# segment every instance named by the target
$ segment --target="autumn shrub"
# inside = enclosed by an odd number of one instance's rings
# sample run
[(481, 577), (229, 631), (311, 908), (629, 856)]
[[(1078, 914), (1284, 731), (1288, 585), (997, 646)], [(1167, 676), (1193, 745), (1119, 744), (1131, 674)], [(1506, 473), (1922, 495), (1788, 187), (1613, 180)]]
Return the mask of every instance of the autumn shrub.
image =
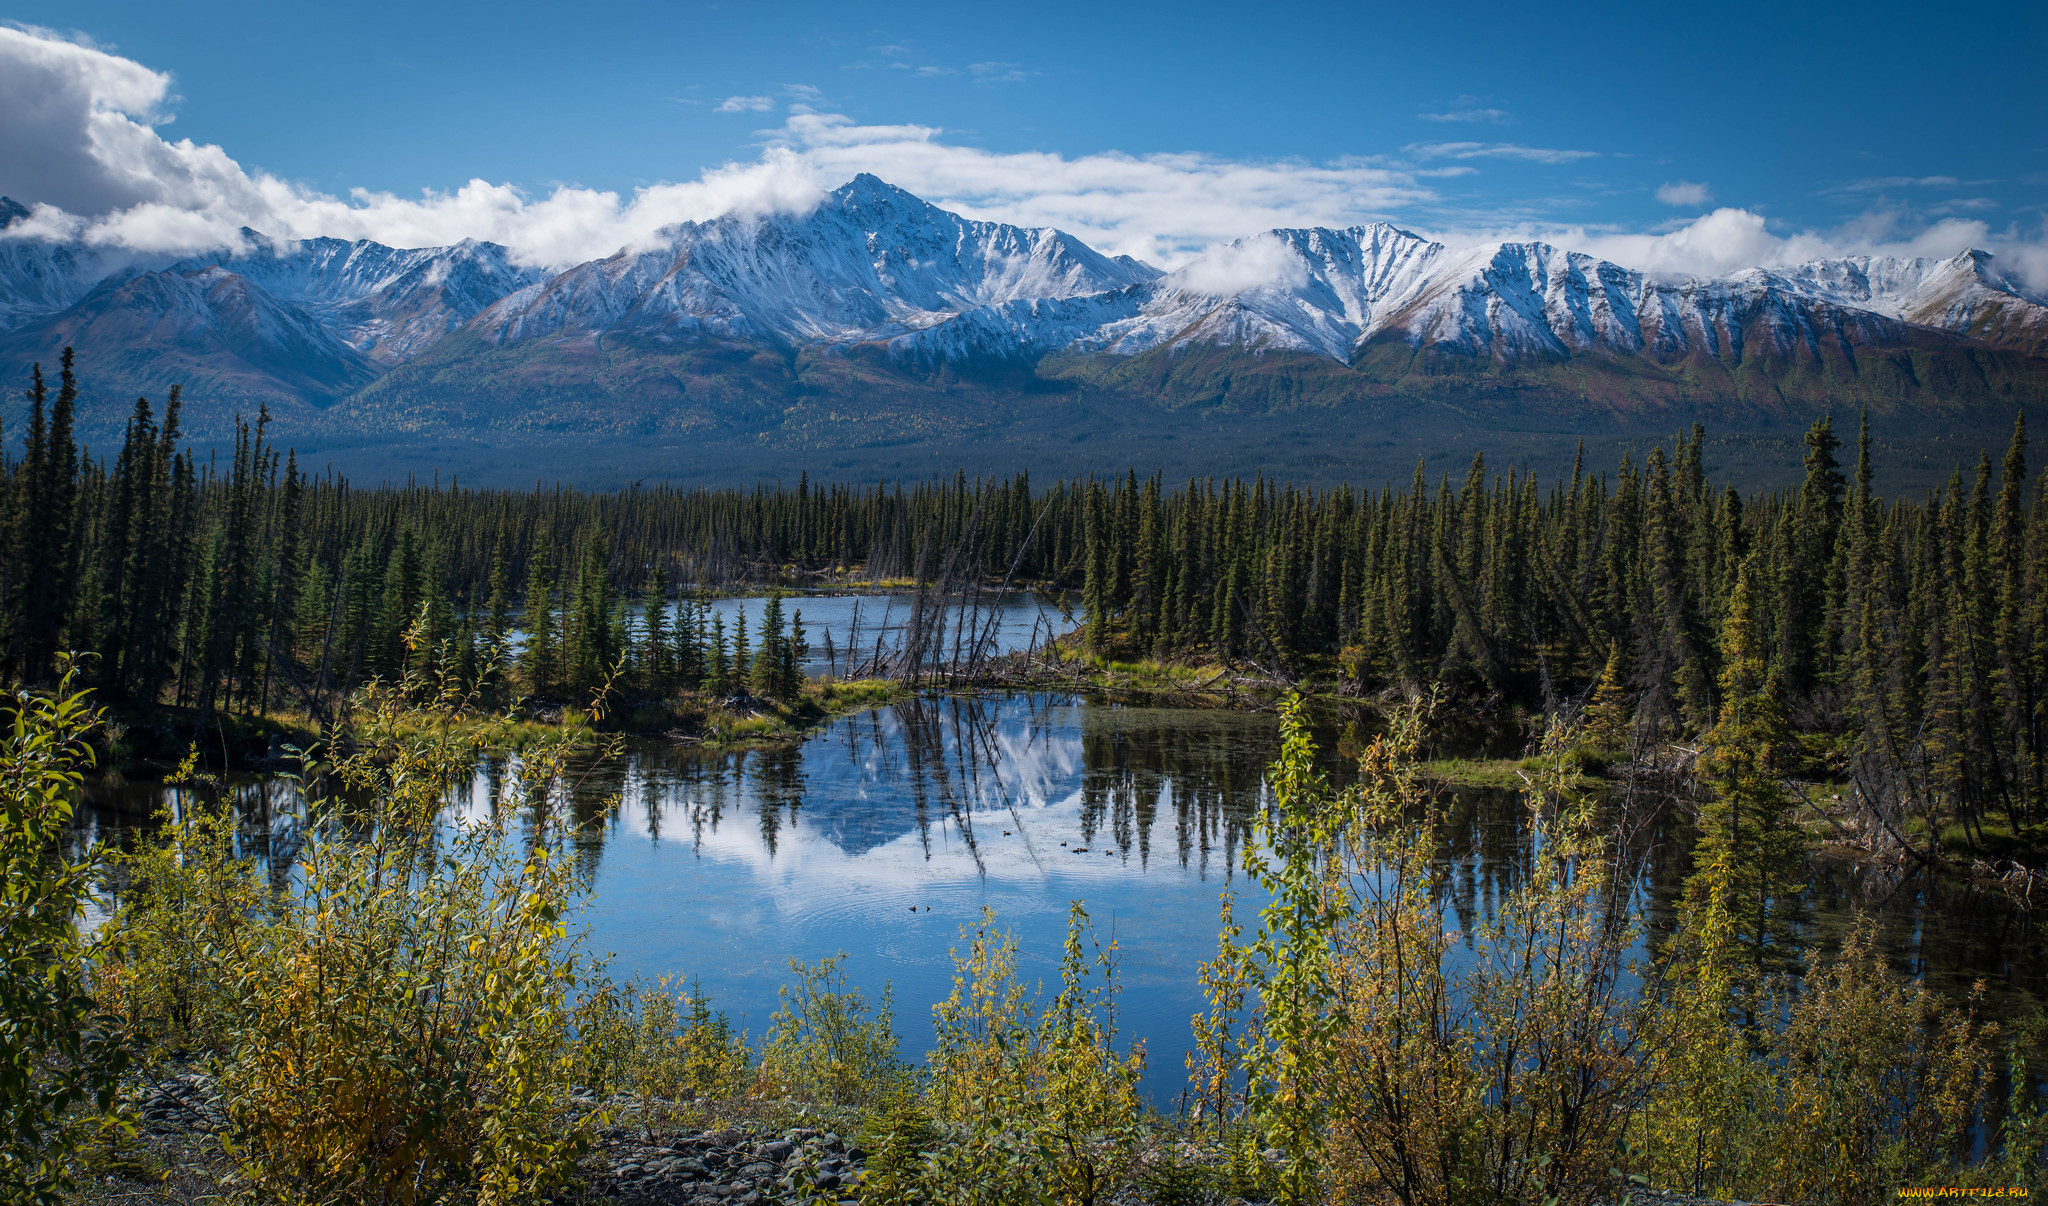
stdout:
[[(1225, 937), (1223, 954), (1207, 975), (1213, 1006), (1196, 1028), (1203, 1047), (1197, 1091), (1221, 1108), (1226, 1133), (1241, 1147), (1278, 1148), (1277, 1166), (1239, 1157), (1265, 1181), (1263, 1191), (1289, 1202), (1397, 1200), (1404, 1203), (1591, 1202), (1611, 1193), (1613, 1155), (1647, 1085), (1636, 997), (1622, 984), (1630, 928), (1614, 877), (1611, 847), (1588, 802), (1566, 789), (1572, 733), (1557, 726), (1544, 741), (1551, 777), (1529, 793), (1530, 862), (1485, 922), (1460, 936), (1443, 882), (1441, 804), (1421, 785), (1415, 767), (1425, 712), (1409, 708), (1364, 752), (1357, 786), (1335, 793), (1317, 769), (1298, 698), (1282, 707), (1283, 747), (1270, 778), (1275, 794), (1245, 868), (1273, 897), (1248, 943)], [(1253, 1015), (1227, 1040), (1220, 1029), (1240, 1000)], [(1244, 1087), (1234, 1111), (1222, 1089), (1241, 1069)]]
[(871, 1004), (863, 993), (846, 985), (843, 954), (808, 964), (792, 959), (790, 965), (796, 981), (779, 989), (780, 1002), (764, 1039), (759, 1066), (759, 1090), (762, 1096), (789, 1098), (810, 1103), (862, 1107), (877, 1103), (907, 1072), (898, 1054), (891, 994), (886, 988), (879, 1002)]
[[(1809, 954), (1803, 977), (1773, 977), (1759, 997), (1735, 995), (1724, 949), (1712, 944), (1712, 919), (1694, 919), (1709, 934), (1667, 969), (1658, 1015), (1658, 1089), (1630, 1140), (1631, 1165), (1651, 1184), (1715, 1196), (1856, 1204), (1893, 1200), (1901, 1184), (2031, 1186), (2039, 1181), (2048, 1139), (2024, 1090), (2025, 1077), (1998, 1126), (1988, 1111), (1998, 1029), (1890, 967), (1867, 926), (1857, 927), (1834, 954)], [(1977, 1140), (1985, 1140), (1988, 1159), (1974, 1158)]]
[[(361, 749), (324, 769), (324, 807), (289, 874), (274, 879), (236, 848), (233, 819), (199, 802), (134, 859), (132, 882), (110, 927), (122, 949), (107, 978), (131, 1034), (152, 1037), (159, 1050), (187, 1049), (214, 1073), (228, 1122), (224, 1142), (252, 1193), (284, 1203), (503, 1203), (539, 1200), (568, 1183), (591, 1134), (591, 1120), (575, 1101), (573, 1036), (567, 1002), (581, 970), (567, 925), (582, 890), (556, 824), (570, 740), (528, 746), (507, 792), (478, 818), (447, 823), (442, 814), (449, 788), (475, 764), (478, 730), (459, 725), (461, 702), (439, 684), (411, 675), (401, 689), (371, 692), (357, 703)], [(512, 819), (530, 814), (532, 831), (515, 835)]]
[(1142, 1123), (1137, 1088), (1144, 1051), (1117, 1049), (1115, 944), (1095, 945), (1082, 904), (1070, 908), (1058, 993), (1041, 1007), (1017, 977), (1017, 943), (986, 911), (979, 926), (965, 932), (967, 950), (955, 953), (954, 991), (935, 1008), (936, 1043), (926, 1069), (930, 1110), (947, 1138), (926, 1157), (923, 1188), (932, 1200), (971, 1206), (1093, 1206), (1130, 1181)]
[(744, 1035), (735, 1032), (726, 1014), (714, 1011), (700, 985), (679, 994), (666, 982), (617, 984), (600, 978), (586, 983), (572, 1013), (577, 1083), (596, 1098), (629, 1102), (650, 1132), (687, 1116), (685, 1108), (699, 1102), (720, 1102), (740, 1096), (751, 1084), (753, 1058)]

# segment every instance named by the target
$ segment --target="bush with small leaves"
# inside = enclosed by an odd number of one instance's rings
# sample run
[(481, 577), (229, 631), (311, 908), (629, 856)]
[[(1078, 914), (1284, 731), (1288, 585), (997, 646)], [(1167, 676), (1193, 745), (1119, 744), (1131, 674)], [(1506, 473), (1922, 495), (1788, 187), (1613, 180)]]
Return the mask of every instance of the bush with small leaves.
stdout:
[(85, 738), (98, 720), (65, 660), (55, 696), (17, 692), (4, 703), (4, 736), (0, 736), (0, 1201), (50, 1203), (62, 1200), (71, 1183), (71, 1154), (105, 1118), (128, 1058), (91, 990), (96, 947), (77, 928), (100, 865), (97, 856), (67, 854), (73, 808), (93, 754)]
[(892, 997), (886, 987), (879, 1002), (871, 1005), (864, 993), (846, 986), (843, 954), (808, 964), (790, 960), (797, 981), (780, 989), (781, 1006), (772, 1017), (760, 1056), (758, 1093), (767, 1097), (787, 1097), (810, 1103), (862, 1107), (876, 1102), (909, 1073), (899, 1056), (893, 1021)]

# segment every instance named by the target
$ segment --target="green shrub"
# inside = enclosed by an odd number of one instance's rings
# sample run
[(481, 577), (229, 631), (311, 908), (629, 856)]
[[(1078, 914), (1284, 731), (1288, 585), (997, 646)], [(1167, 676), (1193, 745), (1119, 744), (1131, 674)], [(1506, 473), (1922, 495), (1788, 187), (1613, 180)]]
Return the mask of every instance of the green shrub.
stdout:
[(842, 954), (808, 964), (790, 960), (797, 981), (780, 989), (781, 1006), (771, 1019), (761, 1054), (758, 1089), (763, 1096), (782, 1096), (808, 1103), (864, 1107), (880, 1100), (909, 1073), (898, 1056), (890, 991), (885, 988), (881, 1001), (871, 1006), (864, 993), (846, 986)]
[(949, 1140), (927, 1162), (927, 1179), (939, 1201), (992, 1206), (1094, 1206), (1131, 1179), (1142, 1117), (1135, 1089), (1143, 1067), (1143, 1048), (1120, 1054), (1116, 1047), (1115, 943), (1087, 957), (1088, 917), (1078, 900), (1071, 907), (1058, 995), (1040, 1012), (1017, 980), (1015, 939), (994, 928), (994, 915), (986, 910), (964, 956), (956, 952), (954, 992), (934, 1010), (938, 1041), (930, 1060), (930, 1091), (935, 1115), (948, 1126)]
[(869, 1152), (859, 1190), (861, 1206), (920, 1206), (935, 1200), (930, 1196), (928, 1166), (943, 1139), (913, 1078), (905, 1077), (894, 1082), (863, 1122), (863, 1144)]
[(127, 1057), (89, 989), (94, 948), (75, 929), (100, 866), (96, 856), (67, 857), (74, 803), (94, 756), (86, 740), (98, 717), (82, 693), (72, 691), (73, 676), (67, 662), (54, 699), (19, 691), (7, 703), (6, 730), (0, 740), (0, 932), (0, 1201), (57, 1203), (71, 1186), (71, 1156), (109, 1110)]

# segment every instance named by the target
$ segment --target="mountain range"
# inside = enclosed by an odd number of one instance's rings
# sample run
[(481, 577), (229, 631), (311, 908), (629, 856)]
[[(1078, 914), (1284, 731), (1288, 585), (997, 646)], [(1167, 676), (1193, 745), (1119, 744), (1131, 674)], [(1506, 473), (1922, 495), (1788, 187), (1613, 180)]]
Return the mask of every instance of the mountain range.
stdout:
[(661, 448), (866, 467), (878, 448), (1034, 452), (1103, 440), (1156, 444), (1257, 427), (1339, 442), (1390, 428), (1592, 431), (1702, 419), (1759, 429), (1858, 406), (1897, 424), (1989, 422), (2048, 399), (2048, 301), (1975, 249), (1950, 258), (1846, 257), (1710, 277), (1654, 275), (1537, 241), (1448, 246), (1389, 225), (1271, 230), (1236, 241), (1175, 272), (1098, 251), (1063, 231), (965, 219), (864, 174), (802, 214), (730, 215), (675, 226), (599, 261), (542, 269), (489, 242), (407, 250), (327, 238), (282, 243), (245, 230), (242, 250), (157, 262), (6, 233), (28, 210), (0, 198), (0, 379), (26, 382), (28, 364), (76, 346), (88, 389), (87, 429), (107, 438), (134, 397), (182, 383), (195, 432), (263, 404), (298, 442), (383, 448), (451, 440), (541, 465), (628, 440), (658, 473)]

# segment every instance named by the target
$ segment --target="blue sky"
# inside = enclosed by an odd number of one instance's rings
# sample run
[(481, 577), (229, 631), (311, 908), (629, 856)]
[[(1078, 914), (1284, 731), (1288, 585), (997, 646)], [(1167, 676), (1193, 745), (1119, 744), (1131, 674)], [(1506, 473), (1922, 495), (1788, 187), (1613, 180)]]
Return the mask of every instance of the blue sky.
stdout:
[[(56, 206), (101, 239), (145, 244), (214, 239), (243, 219), (281, 236), (332, 231), (411, 242), (467, 233), (507, 240), (538, 258), (571, 259), (665, 221), (732, 206), (787, 204), (862, 167), (974, 215), (1063, 225), (1104, 246), (1167, 262), (1264, 225), (1387, 219), (1442, 238), (1541, 235), (1656, 266), (1705, 269), (1814, 251), (1994, 245), (2022, 259), (2039, 252), (2048, 192), (2048, 104), (2039, 79), (2048, 47), (2048, 6), (2026, 2), (1965, 6), (1767, 3), (1706, 6), (1354, 5), (1029, 5), (356, 4), (324, 12), (306, 5), (71, 1), (0, 4), (29, 60), (0, 58), (0, 193)], [(6, 92), (42, 82), (33, 67), (88, 80), (75, 105), (119, 112), (166, 144), (109, 151), (59, 103), (25, 107)], [(96, 47), (84, 68), (37, 57), (55, 41)], [(120, 74), (111, 61), (162, 81), (158, 93)]]

